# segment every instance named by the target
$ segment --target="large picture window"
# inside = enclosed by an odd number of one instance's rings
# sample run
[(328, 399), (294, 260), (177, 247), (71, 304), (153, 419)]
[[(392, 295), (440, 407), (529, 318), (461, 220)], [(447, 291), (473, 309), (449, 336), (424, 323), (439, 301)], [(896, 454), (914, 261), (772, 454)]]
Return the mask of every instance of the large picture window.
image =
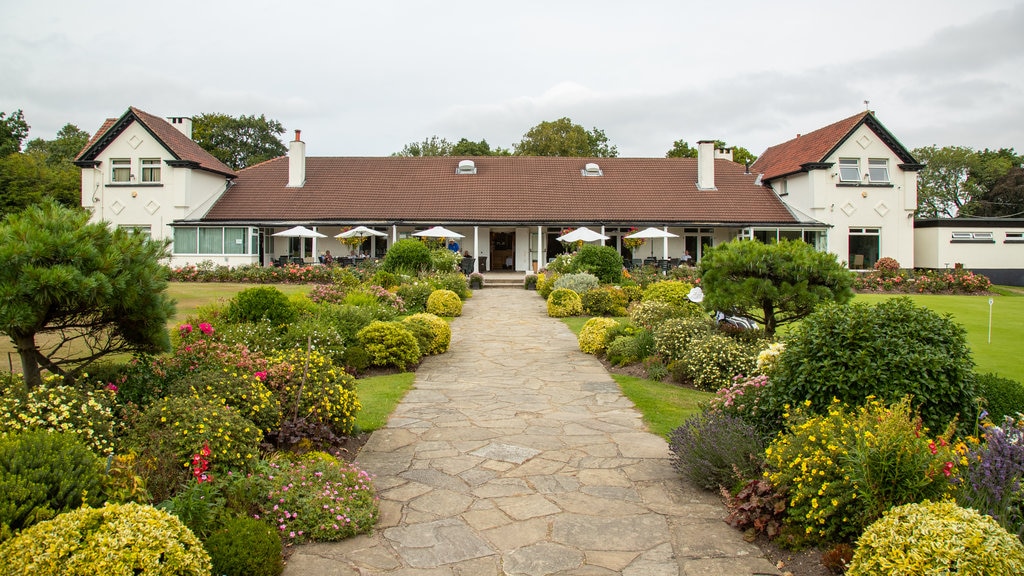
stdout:
[(195, 254), (198, 252), (197, 233), (197, 228), (174, 228), (174, 239), (173, 252), (176, 254)]
[(173, 254), (227, 255), (251, 254), (247, 240), (252, 230), (253, 234), (252, 250), (256, 250), (258, 246), (258, 236), (255, 232), (257, 228), (239, 227), (180, 227), (174, 229), (174, 235)]
[(872, 269), (879, 258), (880, 250), (880, 228), (851, 228), (849, 232), (849, 246), (848, 265), (850, 269), (858, 270), (863, 269)]
[(199, 253), (204, 254), (224, 254), (223, 235), (223, 228), (199, 228)]
[(245, 243), (247, 232), (247, 228), (224, 228), (224, 254), (243, 254), (247, 253)]

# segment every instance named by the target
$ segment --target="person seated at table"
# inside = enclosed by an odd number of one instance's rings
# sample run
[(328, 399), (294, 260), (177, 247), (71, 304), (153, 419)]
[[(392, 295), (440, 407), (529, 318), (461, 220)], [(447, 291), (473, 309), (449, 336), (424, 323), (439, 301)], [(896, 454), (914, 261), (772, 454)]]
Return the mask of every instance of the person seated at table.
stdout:
[(323, 264), (329, 266), (334, 263), (334, 258), (331, 253), (330, 250), (326, 250), (322, 261)]
[(687, 266), (692, 265), (692, 258), (689, 252), (688, 251), (684, 251), (681, 261), (682, 264)]

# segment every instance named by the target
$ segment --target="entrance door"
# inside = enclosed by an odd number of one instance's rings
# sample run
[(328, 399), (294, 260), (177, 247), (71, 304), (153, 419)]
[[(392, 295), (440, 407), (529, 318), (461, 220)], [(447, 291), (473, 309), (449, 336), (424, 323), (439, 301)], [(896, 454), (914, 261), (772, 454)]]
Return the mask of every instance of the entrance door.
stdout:
[(515, 270), (515, 232), (507, 232), (491, 231), (490, 238), (491, 270)]

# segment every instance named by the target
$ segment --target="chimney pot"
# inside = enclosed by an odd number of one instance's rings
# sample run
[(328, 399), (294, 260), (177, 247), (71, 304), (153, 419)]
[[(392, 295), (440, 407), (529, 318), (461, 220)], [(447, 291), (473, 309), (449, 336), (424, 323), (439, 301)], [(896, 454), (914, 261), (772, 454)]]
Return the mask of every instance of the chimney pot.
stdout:
[(296, 129), (295, 132), (295, 141), (301, 141), (301, 131), (300, 129)]

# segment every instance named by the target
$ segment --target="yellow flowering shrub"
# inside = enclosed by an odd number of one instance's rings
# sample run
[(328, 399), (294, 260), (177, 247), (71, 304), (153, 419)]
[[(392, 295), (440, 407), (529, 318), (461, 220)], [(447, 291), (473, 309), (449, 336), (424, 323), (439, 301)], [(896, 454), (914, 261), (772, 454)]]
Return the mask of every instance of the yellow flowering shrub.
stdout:
[(448, 322), (436, 315), (427, 313), (422, 313), (418, 314), (414, 314), (402, 319), (403, 324), (420, 324), (428, 327), (432, 336), (428, 345), (422, 352), (425, 354), (440, 354), (446, 352), (449, 347), (451, 339), (451, 329)]
[(889, 406), (872, 399), (867, 405), (852, 409), (837, 400), (832, 403), (825, 414), (808, 417), (804, 411), (812, 408), (808, 403), (787, 416), (787, 432), (778, 436), (766, 450), (767, 478), (776, 486), (788, 492), (787, 524), (800, 530), (809, 541), (840, 542), (850, 541), (890, 507), (946, 494), (950, 488), (948, 478), (955, 468), (953, 451), (947, 442), (952, 430), (937, 438), (930, 440), (906, 398)]
[(27, 390), (20, 375), (0, 375), (0, 434), (32, 428), (72, 433), (76, 435), (97, 454), (108, 455), (113, 452), (114, 422), (111, 407), (113, 397), (116, 392), (112, 389), (84, 390), (78, 387), (64, 385), (63, 377), (53, 375), (46, 377), (40, 386)]
[(619, 324), (616, 320), (610, 318), (600, 317), (594, 317), (587, 321), (582, 328), (578, 336), (579, 349), (585, 353), (597, 355), (604, 353), (608, 343), (608, 336), (609, 330), (615, 327)]
[(235, 408), (243, 416), (250, 420), (265, 434), (279, 426), (281, 415), (279, 400), (263, 382), (266, 378), (266, 372), (262, 371), (248, 373), (236, 368), (226, 366), (219, 368), (206, 368), (186, 375), (172, 384), (167, 392), (171, 395), (189, 395), (193, 397), (211, 399)]
[(31, 574), (37, 576), (204, 576), (211, 574), (211, 561), (200, 540), (173, 515), (146, 505), (129, 503), (108, 505), (101, 508), (83, 507), (30, 527), (0, 547), (0, 565), (5, 574)]
[(1024, 545), (991, 518), (968, 508), (963, 508), (950, 501), (937, 502), (925, 501), (896, 507), (868, 527), (858, 541), (852, 562), (847, 572), (847, 576), (899, 576), (951, 574), (962, 576), (1024, 575)]
[(579, 294), (572, 290), (567, 288), (560, 288), (552, 291), (547, 299), (547, 312), (550, 317), (557, 317), (578, 316), (583, 314), (582, 300)]
[[(292, 349), (275, 353), (269, 357), (267, 384), (276, 394), (281, 406), (283, 420), (295, 415), (328, 425), (335, 434), (346, 435), (352, 432), (356, 415), (361, 407), (355, 392), (355, 379), (342, 368), (334, 364), (330, 358), (315, 351)], [(302, 387), (301, 398), (299, 394), (300, 383)]]
[(437, 316), (450, 317), (462, 316), (462, 300), (456, 292), (449, 290), (442, 289), (433, 291), (427, 299), (426, 311)]

